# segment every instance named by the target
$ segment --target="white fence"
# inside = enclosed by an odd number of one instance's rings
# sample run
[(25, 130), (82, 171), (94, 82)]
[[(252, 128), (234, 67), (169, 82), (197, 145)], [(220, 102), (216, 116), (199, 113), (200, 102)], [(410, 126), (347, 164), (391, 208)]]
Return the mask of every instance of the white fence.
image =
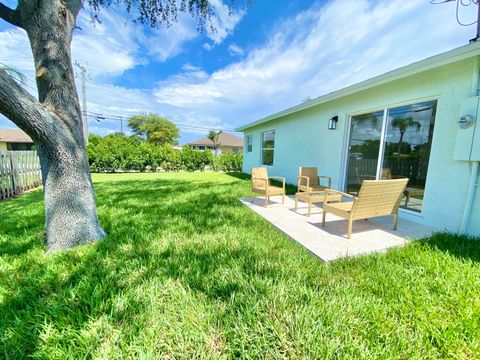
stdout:
[(0, 200), (6, 199), (22, 193), (28, 190), (41, 186), (41, 172), (39, 159), (36, 151), (0, 151)]

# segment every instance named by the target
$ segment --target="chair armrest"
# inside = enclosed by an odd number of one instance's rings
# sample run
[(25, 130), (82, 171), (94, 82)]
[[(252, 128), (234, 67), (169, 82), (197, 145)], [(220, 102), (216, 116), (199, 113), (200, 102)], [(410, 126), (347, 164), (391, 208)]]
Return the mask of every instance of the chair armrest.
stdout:
[[(306, 186), (308, 189), (309, 185), (309, 182), (310, 178), (306, 176), (298, 176), (298, 183), (298, 187), (302, 186)], [(302, 185), (301, 182), (302, 180), (306, 180), (306, 185)]]
[(346, 197), (351, 199), (355, 202), (357, 199), (356, 197), (350, 194), (340, 191), (332, 189), (325, 189), (324, 192), (324, 204), (328, 204), (328, 196), (333, 194), (340, 195), (343, 197)]
[(331, 188), (331, 177), (329, 176), (324, 176), (320, 175), (322, 176), (318, 176), (319, 180), (319, 184), (321, 184), (320, 179), (327, 179), (328, 181), (328, 188)]
[(267, 178), (270, 179), (278, 179), (282, 180), (283, 184), (283, 188), (285, 188), (285, 181), (286, 181), (285, 177), (277, 176), (271, 176)]

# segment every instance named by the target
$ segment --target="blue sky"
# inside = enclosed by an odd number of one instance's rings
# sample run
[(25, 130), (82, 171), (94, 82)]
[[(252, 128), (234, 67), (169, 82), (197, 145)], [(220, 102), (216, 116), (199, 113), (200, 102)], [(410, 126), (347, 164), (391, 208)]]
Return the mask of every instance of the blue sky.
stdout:
[[(429, 0), (337, 0), (325, 1), (293, 0), (287, 1), (257, 0), (247, 7), (240, 1), (235, 2), (235, 8), (228, 9), (229, 0), (212, 0), (216, 15), (211, 19), (217, 31), (197, 32), (195, 20), (184, 14), (171, 28), (154, 29), (126, 21), (125, 14), (113, 7), (101, 12), (102, 23), (94, 26), (90, 21), (88, 9), (82, 10), (77, 21), (82, 30), (75, 31), (72, 47), (73, 60), (80, 62), (88, 69), (87, 92), (87, 108), (91, 112), (127, 117), (140, 112), (155, 112), (180, 125), (182, 144), (202, 136), (211, 128), (231, 130), (238, 126), (297, 104), (307, 97), (313, 98), (421, 59), (467, 44), (475, 32), (474, 26), (462, 27), (456, 23), (454, 2), (432, 6)], [(17, 67), (28, 77), (26, 88), (34, 94), (35, 88), (32, 57), (25, 33), (0, 20), (0, 62)], [(108, 118), (99, 122), (90, 116), (89, 125), (91, 133), (104, 134), (120, 130), (120, 122)], [(476, 9), (471, 6), (461, 8), (460, 16), (466, 23), (475, 19)], [(0, 116), (0, 128), (16, 126)], [(14, 7), (16, 2), (5, 2)]]

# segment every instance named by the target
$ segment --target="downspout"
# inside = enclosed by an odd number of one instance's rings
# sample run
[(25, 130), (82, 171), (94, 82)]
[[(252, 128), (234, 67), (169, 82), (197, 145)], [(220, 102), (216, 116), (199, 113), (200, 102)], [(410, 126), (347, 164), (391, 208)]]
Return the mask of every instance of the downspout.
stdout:
[(467, 233), (469, 222), (471, 215), (475, 195), (475, 191), (478, 185), (477, 181), (478, 177), (479, 161), (473, 161), (471, 168), (471, 174), (467, 193), (466, 204), (462, 219), (462, 221), (460, 229), (460, 233), (464, 234)]
[[(476, 189), (478, 185), (478, 173), (480, 162), (478, 161), (471, 161), (471, 171), (464, 212), (462, 218), (460, 229), (460, 233), (465, 234), (467, 233), (471, 216), (475, 195)], [(480, 72), (479, 57), (476, 57), (475, 59), (473, 91), (473, 96), (479, 96), (480, 92)], [(479, 119), (475, 118), (475, 131), (480, 131)], [(479, 6), (479, 17), (480, 15), (480, 3)], [(478, 117), (478, 107), (477, 112), (476, 117)]]

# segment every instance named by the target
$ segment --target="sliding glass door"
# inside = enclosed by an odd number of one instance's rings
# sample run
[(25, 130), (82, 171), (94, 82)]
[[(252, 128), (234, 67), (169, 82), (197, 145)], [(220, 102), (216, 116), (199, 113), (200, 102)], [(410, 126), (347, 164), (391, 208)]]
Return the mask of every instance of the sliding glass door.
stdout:
[(346, 182), (346, 191), (356, 195), (364, 179), (380, 179), (409, 178), (409, 182), (400, 206), (420, 213), (422, 207), (435, 118), (436, 101), (429, 101), (410, 105), (388, 109), (378, 112), (352, 116), (348, 155), (348, 160)]

